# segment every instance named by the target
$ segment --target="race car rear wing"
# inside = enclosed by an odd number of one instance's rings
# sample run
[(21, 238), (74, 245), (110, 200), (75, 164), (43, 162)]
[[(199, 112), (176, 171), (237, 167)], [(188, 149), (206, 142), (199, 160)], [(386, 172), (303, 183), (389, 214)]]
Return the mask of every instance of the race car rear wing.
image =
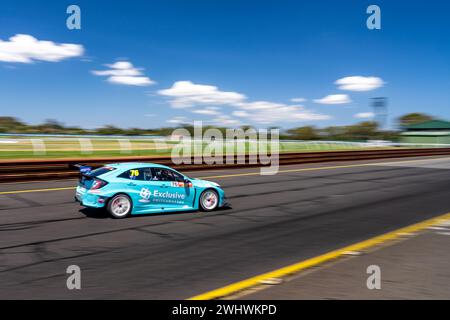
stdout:
[(85, 165), (81, 164), (69, 164), (69, 168), (75, 169), (79, 170), (79, 180), (80, 178), (80, 181), (83, 176), (89, 178), (90, 178), (90, 175), (89, 175), (92, 170), (92, 167), (90, 166)]

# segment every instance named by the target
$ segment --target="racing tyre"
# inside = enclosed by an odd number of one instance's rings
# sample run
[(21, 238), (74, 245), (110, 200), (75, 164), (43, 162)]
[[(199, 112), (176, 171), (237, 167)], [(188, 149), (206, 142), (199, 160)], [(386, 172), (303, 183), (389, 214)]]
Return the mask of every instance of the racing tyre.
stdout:
[(206, 211), (207, 212), (215, 210), (218, 207), (219, 203), (219, 197), (217, 192), (211, 189), (210, 189), (203, 191), (201, 195), (200, 194), (199, 204), (202, 211)]
[(118, 219), (127, 217), (130, 213), (132, 209), (132, 202), (131, 200), (127, 195), (123, 194), (118, 194), (111, 198), (107, 205), (107, 210), (112, 217)]

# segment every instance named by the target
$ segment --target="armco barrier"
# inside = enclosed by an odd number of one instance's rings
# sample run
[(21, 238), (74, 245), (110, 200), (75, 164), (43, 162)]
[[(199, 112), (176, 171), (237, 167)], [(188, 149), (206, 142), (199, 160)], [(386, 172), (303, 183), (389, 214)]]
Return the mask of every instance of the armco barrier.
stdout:
[[(227, 163), (224, 158), (222, 164), (187, 164), (175, 165), (170, 157), (128, 157), (106, 158), (79, 158), (48, 160), (31, 160), (9, 161), (0, 161), (0, 182), (47, 180), (65, 179), (77, 177), (78, 173), (76, 169), (70, 167), (71, 164), (81, 163), (95, 167), (98, 167), (108, 163), (129, 162), (151, 162), (170, 166), (178, 170), (185, 171), (194, 171), (214, 169), (251, 167), (261, 166), (259, 159), (256, 164), (249, 163), (249, 156), (246, 155), (244, 164), (236, 163), (236, 156), (233, 164)], [(337, 161), (350, 161), (376, 159), (427, 156), (450, 155), (450, 148), (421, 148), (419, 149), (389, 149), (323, 152), (283, 153), (279, 155), (279, 164), (283, 165), (309, 163), (315, 163)], [(194, 163), (193, 158), (191, 163)]]

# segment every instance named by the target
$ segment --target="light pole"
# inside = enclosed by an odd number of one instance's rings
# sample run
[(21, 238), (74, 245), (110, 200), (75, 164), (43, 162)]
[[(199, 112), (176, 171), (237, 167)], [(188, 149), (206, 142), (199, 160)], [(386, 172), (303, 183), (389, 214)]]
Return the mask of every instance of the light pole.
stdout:
[(375, 116), (375, 120), (378, 124), (379, 125), (379, 129), (381, 130), (385, 129), (387, 122), (388, 111), (387, 108), (387, 98), (385, 97), (376, 97), (372, 98), (372, 105), (374, 112)]

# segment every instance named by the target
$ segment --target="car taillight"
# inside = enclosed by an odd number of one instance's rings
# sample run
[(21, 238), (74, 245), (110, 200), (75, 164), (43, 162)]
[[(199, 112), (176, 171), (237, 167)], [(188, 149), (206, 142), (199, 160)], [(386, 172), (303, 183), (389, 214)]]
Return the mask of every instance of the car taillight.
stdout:
[(99, 189), (103, 187), (108, 184), (107, 182), (99, 179), (94, 179), (94, 181), (92, 185), (91, 190), (94, 190)]

